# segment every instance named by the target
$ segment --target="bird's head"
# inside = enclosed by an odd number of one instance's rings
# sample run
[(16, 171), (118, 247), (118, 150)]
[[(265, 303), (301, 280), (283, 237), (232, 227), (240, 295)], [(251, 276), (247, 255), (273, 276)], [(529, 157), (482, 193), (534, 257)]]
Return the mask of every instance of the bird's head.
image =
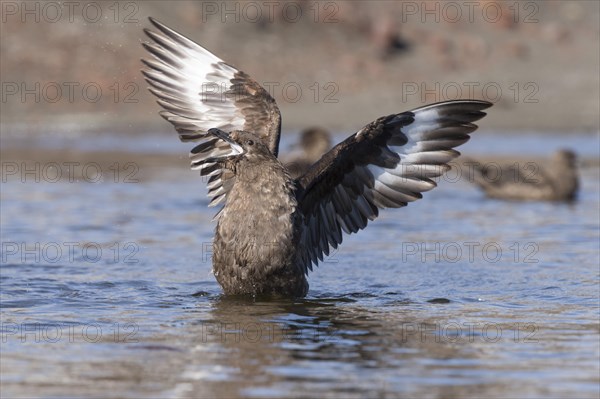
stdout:
[(301, 135), (300, 145), (307, 156), (315, 161), (317, 160), (326, 152), (331, 148), (331, 139), (328, 131), (319, 127), (313, 127), (304, 130)]
[(566, 149), (560, 149), (554, 154), (554, 158), (556, 162), (560, 162), (560, 163), (572, 166), (574, 166), (576, 162), (576, 155), (573, 151)]
[(208, 130), (208, 133), (222, 140), (230, 146), (231, 152), (228, 157), (227, 155), (228, 161), (236, 163), (241, 161), (250, 162), (263, 162), (265, 158), (274, 157), (264, 141), (258, 136), (250, 132), (235, 130), (229, 133), (219, 129), (214, 128)]

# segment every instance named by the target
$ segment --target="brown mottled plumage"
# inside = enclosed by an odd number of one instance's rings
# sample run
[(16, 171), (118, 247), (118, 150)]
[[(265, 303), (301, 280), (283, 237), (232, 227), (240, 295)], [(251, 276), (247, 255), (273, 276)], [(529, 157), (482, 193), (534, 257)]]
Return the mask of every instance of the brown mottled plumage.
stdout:
[[(212, 205), (225, 202), (216, 216), (217, 223), (213, 253), (213, 271), (226, 294), (269, 294), (298, 297), (306, 295), (308, 289), (307, 272), (342, 242), (343, 235), (357, 232), (378, 216), (379, 209), (401, 207), (422, 197), (422, 193), (437, 186), (433, 179), (449, 169), (448, 163), (459, 155), (453, 148), (465, 143), (477, 126), (473, 123), (483, 117), (490, 103), (476, 100), (449, 101), (379, 118), (331, 149), (301, 177), (293, 179), (277, 157), (280, 128), (279, 112), (273, 99), (250, 78), (183, 36), (151, 19), (162, 34), (146, 32), (156, 43), (145, 46), (157, 59), (145, 62), (152, 70), (144, 73), (163, 109), (162, 115), (176, 127), (183, 141), (201, 141), (190, 153), (192, 168), (209, 177), (208, 186)], [(227, 94), (238, 85), (241, 98)], [(215, 83), (222, 78), (211, 90), (206, 89), (205, 82)]]
[(548, 166), (544, 167), (532, 162), (522, 163), (510, 162), (500, 165), (495, 164), (492, 168), (484, 162), (472, 161), (468, 164), (473, 166), (474, 172), (474, 182), (491, 198), (510, 200), (539, 201), (573, 201), (576, 197), (579, 185), (575, 153), (569, 150), (559, 150), (553, 156)]

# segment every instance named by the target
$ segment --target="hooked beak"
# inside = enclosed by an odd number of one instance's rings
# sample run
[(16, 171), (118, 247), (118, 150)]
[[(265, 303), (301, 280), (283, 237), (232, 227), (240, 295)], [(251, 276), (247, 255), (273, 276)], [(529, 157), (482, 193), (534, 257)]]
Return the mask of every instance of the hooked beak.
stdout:
[(234, 153), (230, 155), (238, 155), (243, 153), (244, 151), (242, 147), (233, 140), (231, 138), (228, 133), (219, 129), (215, 128), (210, 128), (207, 133), (216, 137), (224, 141), (228, 144), (229, 144), (232, 149)]

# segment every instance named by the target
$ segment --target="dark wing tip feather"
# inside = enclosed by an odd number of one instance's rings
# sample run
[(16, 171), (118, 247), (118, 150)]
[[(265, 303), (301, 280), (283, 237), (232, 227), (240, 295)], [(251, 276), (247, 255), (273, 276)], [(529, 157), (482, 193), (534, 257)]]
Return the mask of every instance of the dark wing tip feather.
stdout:
[(150, 38), (152, 39), (152, 36), (151, 36), (154, 32), (147, 28), (143, 28), (143, 32)]
[[(156, 18), (149, 16), (148, 18), (152, 25), (155, 27), (164, 34), (170, 37), (174, 34), (181, 35), (164, 24), (157, 20)], [(153, 32), (146, 29), (144, 29), (144, 32)]]

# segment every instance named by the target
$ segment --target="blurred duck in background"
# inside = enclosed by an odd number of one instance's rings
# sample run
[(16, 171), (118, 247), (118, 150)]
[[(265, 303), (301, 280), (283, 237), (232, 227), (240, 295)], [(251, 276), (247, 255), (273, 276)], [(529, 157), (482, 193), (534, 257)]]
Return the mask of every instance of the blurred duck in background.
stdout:
[(292, 147), (295, 151), (283, 158), (282, 163), (287, 167), (293, 179), (301, 176), (328, 151), (331, 149), (332, 145), (330, 134), (327, 130), (319, 127), (310, 127), (301, 132), (300, 141)]
[(468, 160), (466, 164), (474, 168), (473, 182), (483, 190), (487, 196), (498, 199), (532, 201), (572, 201), (576, 199), (577, 192), (579, 187), (575, 153), (569, 150), (561, 149), (554, 154), (544, 167), (535, 162), (519, 163), (521, 162), (489, 163)]

